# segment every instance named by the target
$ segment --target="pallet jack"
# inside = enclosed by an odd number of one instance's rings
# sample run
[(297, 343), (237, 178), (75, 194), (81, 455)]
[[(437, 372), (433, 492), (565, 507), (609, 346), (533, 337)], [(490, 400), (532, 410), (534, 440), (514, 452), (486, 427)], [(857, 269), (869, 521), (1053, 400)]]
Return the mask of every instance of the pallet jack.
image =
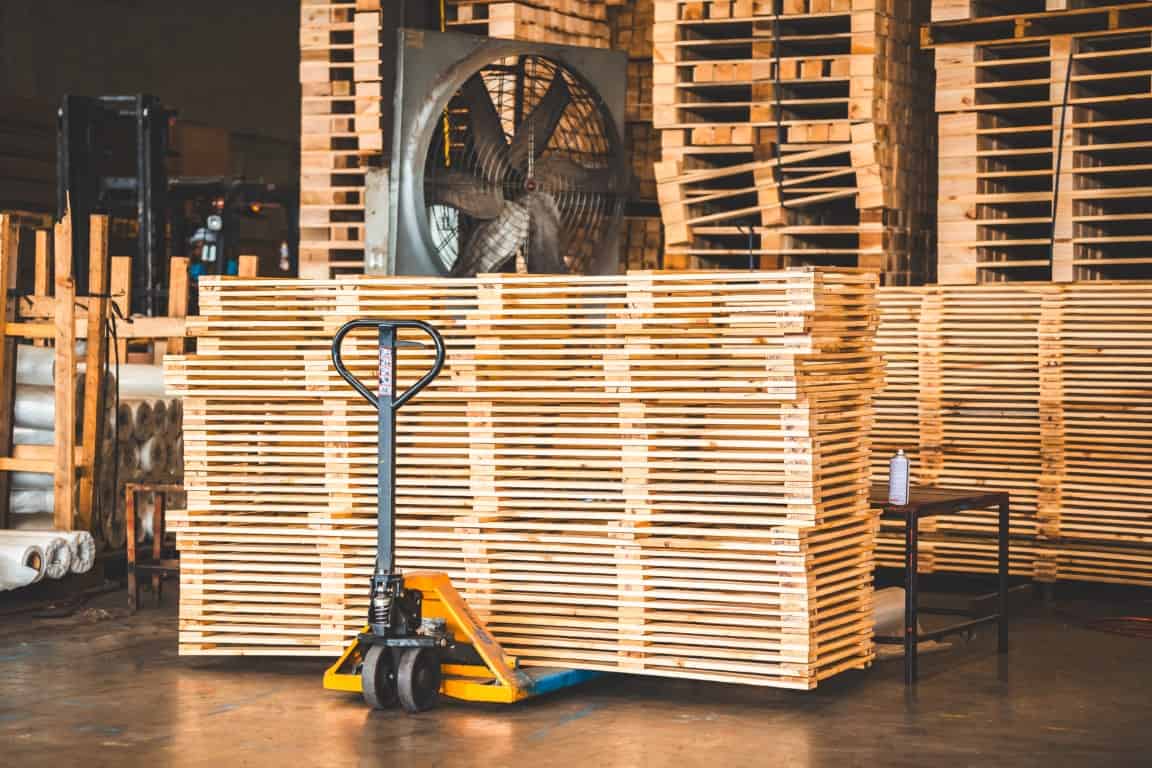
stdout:
[[(410, 714), (435, 706), (440, 694), (467, 701), (511, 703), (578, 684), (600, 674), (592, 671), (545, 667), (520, 668), (517, 660), (506, 653), (442, 572), (399, 572), (395, 565), (395, 482), (396, 412), (438, 377), (445, 360), (445, 345), (439, 332), (423, 321), (359, 319), (345, 323), (332, 340), (332, 362), (341, 377), (378, 410), (378, 531), (376, 561), (371, 583), (367, 625), (323, 677), (325, 689), (362, 693), (365, 702), (376, 710), (393, 706), (397, 701)], [(397, 397), (396, 393), (396, 364), (398, 347), (424, 345), (398, 341), (398, 331), (412, 328), (429, 336), (435, 347), (434, 366)], [(376, 328), (378, 335), (378, 391), (374, 394), (343, 362), (341, 348), (346, 335), (358, 328)]]

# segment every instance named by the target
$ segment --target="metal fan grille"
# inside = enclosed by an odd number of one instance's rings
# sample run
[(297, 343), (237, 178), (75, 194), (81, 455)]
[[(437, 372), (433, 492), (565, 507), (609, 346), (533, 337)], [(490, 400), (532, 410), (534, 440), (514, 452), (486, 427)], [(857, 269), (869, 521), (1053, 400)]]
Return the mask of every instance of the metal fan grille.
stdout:
[[(559, 164), (609, 180), (617, 158), (612, 146), (606, 113), (598, 97), (579, 76), (553, 60), (535, 54), (495, 60), (473, 75), (471, 85), (482, 84), (497, 114), (505, 142), (512, 143), (520, 131), (532, 132), (526, 125), (558, 77), (568, 89), (568, 100), (544, 146), (532, 146), (524, 166), (507, 163), (506, 148), (483, 143), (474, 136), (466, 100), (462, 97), (467, 85), (453, 98), (433, 136), (425, 167), (425, 198), (433, 242), (446, 272), (456, 271), (464, 248), (481, 223), (455, 206), (435, 202), (441, 196), (435, 186), (445, 184), (446, 174), (466, 174), (470, 185), (497, 192), (507, 201), (518, 201), (532, 188), (548, 194), (555, 201), (560, 223), (560, 252), (568, 272), (586, 272), (606, 236), (615, 203), (614, 191), (601, 184), (582, 184), (578, 174), (548, 172)], [(522, 245), (519, 255), (528, 262), (530, 243)], [(511, 270), (511, 258), (499, 268)]]

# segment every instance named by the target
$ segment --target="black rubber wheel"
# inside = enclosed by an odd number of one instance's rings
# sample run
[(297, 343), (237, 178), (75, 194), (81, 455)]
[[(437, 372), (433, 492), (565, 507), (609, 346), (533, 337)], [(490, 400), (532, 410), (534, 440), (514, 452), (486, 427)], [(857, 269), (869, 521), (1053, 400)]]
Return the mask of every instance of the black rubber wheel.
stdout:
[(390, 650), (383, 645), (374, 645), (369, 648), (364, 657), (361, 670), (363, 700), (373, 709), (384, 709), (395, 705), (397, 698), (396, 676)]
[(406, 712), (413, 713), (425, 711), (435, 706), (438, 700), (442, 676), (439, 652), (431, 648), (412, 648), (405, 651), (400, 659), (397, 672), (397, 689), (401, 705)]

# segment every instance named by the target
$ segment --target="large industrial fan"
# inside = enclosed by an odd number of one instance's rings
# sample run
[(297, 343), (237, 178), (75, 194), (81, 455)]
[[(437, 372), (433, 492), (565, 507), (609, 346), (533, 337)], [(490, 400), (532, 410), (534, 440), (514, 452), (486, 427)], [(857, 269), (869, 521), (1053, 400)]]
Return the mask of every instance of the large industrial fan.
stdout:
[(467, 276), (485, 272), (525, 270), (536, 273), (611, 273), (617, 271), (621, 214), (629, 177), (621, 138), (626, 70), (624, 54), (603, 50), (483, 38), (460, 34), (402, 30), (400, 37), (393, 150), (389, 173), (387, 250), (368, 254), (367, 270), (394, 274)]

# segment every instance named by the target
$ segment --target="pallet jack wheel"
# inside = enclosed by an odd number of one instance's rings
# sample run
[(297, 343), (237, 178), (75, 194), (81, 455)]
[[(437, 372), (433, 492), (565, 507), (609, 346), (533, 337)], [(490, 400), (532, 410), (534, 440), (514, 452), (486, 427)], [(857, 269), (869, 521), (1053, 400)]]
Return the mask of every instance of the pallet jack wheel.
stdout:
[(364, 701), (374, 709), (384, 709), (393, 706), (397, 700), (396, 672), (393, 667), (392, 655), (389, 649), (382, 645), (372, 645), (365, 653), (361, 667), (362, 691)]
[(438, 651), (431, 648), (412, 648), (405, 651), (400, 659), (397, 672), (397, 690), (401, 705), (406, 712), (415, 713), (428, 710), (436, 704), (442, 679), (441, 664)]

